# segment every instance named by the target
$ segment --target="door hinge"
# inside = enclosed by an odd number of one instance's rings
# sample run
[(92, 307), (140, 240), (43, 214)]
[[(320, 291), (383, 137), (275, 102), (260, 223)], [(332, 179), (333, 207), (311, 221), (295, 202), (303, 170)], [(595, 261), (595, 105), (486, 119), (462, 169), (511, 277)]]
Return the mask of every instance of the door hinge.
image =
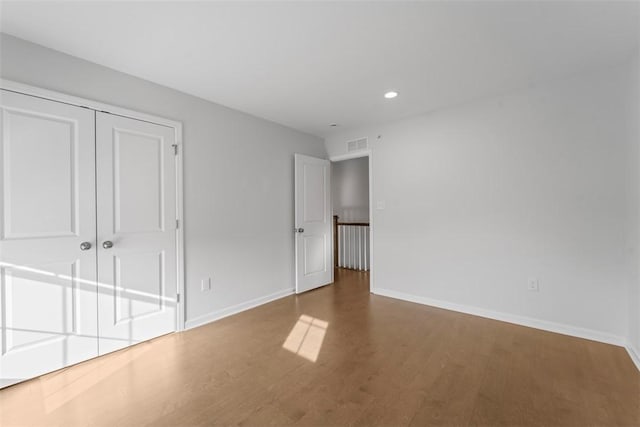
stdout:
[(174, 155), (178, 155), (178, 144), (172, 144), (172, 146), (174, 151)]
[(179, 304), (180, 300), (180, 294), (177, 294), (177, 301)]
[(176, 229), (180, 228), (179, 227), (179, 219), (176, 219)]

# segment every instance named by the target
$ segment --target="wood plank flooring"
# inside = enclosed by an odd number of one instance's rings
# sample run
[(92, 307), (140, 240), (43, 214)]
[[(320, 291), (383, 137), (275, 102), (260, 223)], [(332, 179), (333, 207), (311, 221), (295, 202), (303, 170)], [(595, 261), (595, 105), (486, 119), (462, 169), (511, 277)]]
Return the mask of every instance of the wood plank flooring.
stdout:
[(505, 426), (640, 426), (640, 374), (622, 348), (368, 294), (368, 274), (338, 269), (336, 284), (298, 296), (292, 296), (181, 334), (174, 334), (93, 360), (0, 391), (0, 425), (106, 425), (110, 426), (265, 425)]

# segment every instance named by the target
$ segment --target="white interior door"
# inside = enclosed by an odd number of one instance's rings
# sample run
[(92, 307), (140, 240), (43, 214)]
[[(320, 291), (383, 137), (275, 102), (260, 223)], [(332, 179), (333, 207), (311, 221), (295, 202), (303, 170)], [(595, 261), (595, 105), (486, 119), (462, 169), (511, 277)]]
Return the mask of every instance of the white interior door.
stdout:
[(328, 160), (320, 159), (299, 154), (295, 154), (295, 218), (296, 288), (296, 292), (301, 293), (331, 283), (333, 279), (332, 237), (330, 179), (330, 164)]
[(98, 270), (99, 352), (103, 354), (174, 331), (177, 325), (176, 198), (176, 162), (174, 154), (175, 134), (173, 128), (105, 113), (96, 113)]
[(61, 103), (1, 90), (0, 95), (0, 216), (0, 387), (43, 374), (98, 355), (96, 293), (96, 251), (94, 111)]

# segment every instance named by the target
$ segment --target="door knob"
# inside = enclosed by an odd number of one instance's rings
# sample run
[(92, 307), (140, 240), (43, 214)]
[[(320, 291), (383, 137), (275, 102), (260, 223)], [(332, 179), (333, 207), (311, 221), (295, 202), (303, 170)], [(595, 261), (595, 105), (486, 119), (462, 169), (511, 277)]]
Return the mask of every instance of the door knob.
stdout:
[(80, 248), (83, 252), (84, 251), (91, 249), (92, 246), (90, 242), (85, 242), (87, 241), (80, 243)]
[(102, 245), (104, 249), (109, 249), (113, 247), (113, 242), (111, 241), (104, 241)]
[(294, 228), (294, 232), (301, 233), (303, 233), (304, 232), (304, 228)]

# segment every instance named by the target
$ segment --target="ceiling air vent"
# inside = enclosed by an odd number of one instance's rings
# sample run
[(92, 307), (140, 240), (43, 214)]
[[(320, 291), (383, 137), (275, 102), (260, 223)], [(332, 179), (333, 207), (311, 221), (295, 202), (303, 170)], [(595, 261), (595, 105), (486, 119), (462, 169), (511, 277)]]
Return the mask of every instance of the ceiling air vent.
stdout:
[(368, 139), (366, 138), (361, 138), (355, 140), (347, 141), (347, 151), (348, 153), (352, 152), (365, 150), (368, 149)]

